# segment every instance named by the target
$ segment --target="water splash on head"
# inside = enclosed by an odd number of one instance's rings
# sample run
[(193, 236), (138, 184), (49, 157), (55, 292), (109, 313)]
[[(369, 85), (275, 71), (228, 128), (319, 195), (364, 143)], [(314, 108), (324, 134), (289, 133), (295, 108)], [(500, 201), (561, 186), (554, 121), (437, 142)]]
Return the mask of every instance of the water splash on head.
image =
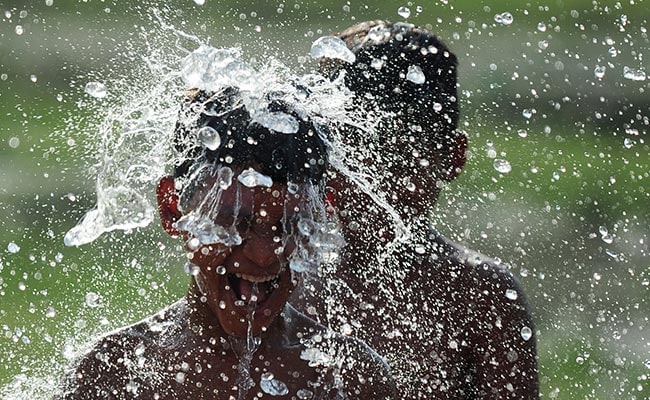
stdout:
[[(164, 33), (176, 40), (175, 48), (154, 43), (149, 45), (150, 54), (138, 59), (141, 69), (135, 69), (132, 77), (103, 80), (110, 94), (100, 100), (90, 101), (82, 105), (97, 117), (88, 129), (89, 152), (97, 155), (95, 167), (97, 204), (76, 226), (69, 230), (64, 239), (66, 246), (77, 246), (92, 242), (105, 232), (116, 230), (128, 231), (147, 226), (155, 219), (155, 207), (150, 195), (159, 179), (172, 167), (183, 162), (183, 154), (172, 154), (174, 127), (178, 119), (178, 102), (186, 88), (191, 87), (218, 94), (229, 88), (235, 88), (241, 95), (237, 103), (232, 105), (231, 109), (241, 107), (249, 113), (252, 122), (266, 129), (289, 135), (297, 133), (300, 116), (313, 114), (315, 126), (340, 114), (346, 100), (340, 86), (320, 77), (310, 76), (294, 79), (279, 61), (271, 60), (262, 65), (253, 66), (243, 61), (241, 49), (215, 49), (198, 38), (179, 31), (154, 12)], [(197, 132), (199, 140), (196, 144), (213, 150), (229, 146), (212, 129), (206, 128)], [(207, 101), (203, 104), (195, 104), (195, 112), (181, 115), (182, 123), (189, 124), (202, 113), (212, 116), (231, 111), (227, 109), (215, 110), (214, 103)], [(294, 103), (296, 116), (268, 107), (270, 101)], [(180, 45), (181, 41), (197, 46), (196, 50), (188, 51)]]

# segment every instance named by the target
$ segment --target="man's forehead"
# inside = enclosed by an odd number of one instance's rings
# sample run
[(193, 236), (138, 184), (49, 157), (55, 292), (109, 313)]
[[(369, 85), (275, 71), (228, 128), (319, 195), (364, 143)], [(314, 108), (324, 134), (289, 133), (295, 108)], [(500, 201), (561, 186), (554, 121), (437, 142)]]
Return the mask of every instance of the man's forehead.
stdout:
[(225, 186), (217, 174), (211, 174), (195, 185), (196, 189), (188, 206), (193, 209), (199, 205), (217, 207), (220, 214), (236, 214), (241, 216), (258, 214), (260, 210), (268, 211), (272, 208), (280, 208), (291, 213), (298, 206), (302, 197), (301, 185), (289, 183), (273, 182), (268, 185), (259, 185), (251, 186), (243, 183), (238, 177), (249, 170), (240, 170), (233, 173), (232, 181)]

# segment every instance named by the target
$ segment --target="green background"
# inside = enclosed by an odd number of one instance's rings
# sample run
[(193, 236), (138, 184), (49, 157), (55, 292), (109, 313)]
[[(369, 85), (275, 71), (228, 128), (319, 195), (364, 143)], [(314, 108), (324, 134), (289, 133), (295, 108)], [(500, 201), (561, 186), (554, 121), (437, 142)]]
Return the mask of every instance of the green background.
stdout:
[[(461, 124), (470, 137), (471, 154), (464, 174), (447, 188), (433, 217), (441, 231), (471, 248), (508, 262), (527, 291), (537, 325), (543, 398), (568, 399), (650, 399), (650, 265), (648, 250), (650, 217), (649, 80), (635, 81), (624, 78), (624, 67), (648, 70), (650, 6), (643, 1), (421, 1), (260, 1), (242, 2), (206, 0), (202, 7), (189, 0), (173, 2), (131, 1), (35, 1), (31, 3), (0, 1), (0, 292), (0, 398), (45, 397), (71, 352), (94, 335), (140, 319), (182, 295), (188, 283), (178, 245), (166, 237), (156, 225), (138, 231), (108, 233), (92, 244), (74, 249), (63, 246), (63, 235), (95, 204), (93, 169), (96, 135), (83, 86), (90, 80), (133, 79), (137, 56), (149, 52), (142, 40), (142, 31), (151, 37), (170, 35), (156, 23), (150, 6), (156, 6), (178, 29), (209, 39), (212, 46), (240, 46), (246, 58), (277, 58), (299, 74), (315, 67), (307, 54), (314, 39), (367, 19), (403, 20), (396, 10), (403, 5), (412, 10), (408, 21), (431, 28), (457, 53), (460, 62)], [(513, 171), (504, 175), (493, 168), (494, 157), (509, 160)], [(511, 25), (496, 24), (494, 16), (507, 11), (515, 17)], [(91, 308), (86, 300), (88, 292), (100, 294), (101, 300)], [(594, 75), (595, 66), (607, 66), (602, 80)], [(21, 247), (17, 253), (7, 250), (11, 243)], [(531, 118), (524, 117), (524, 110), (535, 110)]]

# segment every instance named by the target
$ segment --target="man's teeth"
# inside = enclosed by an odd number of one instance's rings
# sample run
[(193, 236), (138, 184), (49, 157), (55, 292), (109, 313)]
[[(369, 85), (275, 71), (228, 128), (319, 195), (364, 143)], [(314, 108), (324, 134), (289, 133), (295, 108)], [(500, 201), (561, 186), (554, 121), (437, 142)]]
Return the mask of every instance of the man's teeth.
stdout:
[(238, 274), (235, 274), (237, 278), (246, 280), (255, 283), (259, 283), (271, 281), (277, 277), (277, 275), (267, 276), (262, 277), (249, 275), (245, 274), (241, 274), (237, 273)]

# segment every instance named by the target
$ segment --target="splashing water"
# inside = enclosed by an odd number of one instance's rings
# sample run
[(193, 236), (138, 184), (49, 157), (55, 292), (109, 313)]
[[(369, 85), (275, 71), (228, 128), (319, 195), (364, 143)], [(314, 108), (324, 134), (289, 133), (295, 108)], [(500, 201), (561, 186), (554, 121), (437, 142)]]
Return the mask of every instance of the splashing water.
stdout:
[(88, 82), (85, 87), (85, 92), (91, 96), (96, 98), (101, 99), (106, 97), (108, 93), (107, 87), (103, 83), (99, 82)]
[(317, 59), (324, 58), (339, 59), (349, 63), (354, 63), (357, 57), (348, 48), (344, 41), (338, 37), (330, 36), (325, 36), (318, 39), (312, 44), (310, 53), (312, 58)]
[(216, 130), (211, 127), (207, 126), (201, 128), (197, 131), (197, 135), (199, 140), (203, 146), (210, 150), (214, 151), (221, 145), (220, 136)]
[(259, 290), (257, 284), (253, 284), (252, 290), (248, 305), (247, 322), (248, 326), (243, 351), (237, 355), (239, 358), (237, 386), (238, 390), (238, 400), (242, 400), (245, 399), (248, 392), (255, 384), (251, 376), (251, 372), (250, 371), (253, 355), (257, 350), (261, 342), (261, 338), (253, 336), (253, 324), (256, 305), (255, 301), (253, 299), (259, 295)]
[(409, 66), (408, 73), (407, 71), (406, 79), (414, 83), (419, 85), (425, 83), (426, 79), (425, 75), (420, 67), (416, 65), (411, 65), (413, 66)]
[[(183, 156), (169, 157), (175, 123), (178, 116), (178, 95), (189, 86), (217, 92), (229, 85), (241, 90), (243, 104), (250, 113), (252, 120), (274, 131), (290, 134), (298, 131), (298, 121), (288, 114), (268, 111), (265, 94), (271, 92), (286, 93), (287, 100), (301, 106), (304, 112), (315, 115), (315, 122), (343, 123), (348, 120), (355, 123), (343, 110), (350, 99), (341, 79), (332, 81), (316, 75), (306, 75), (297, 79), (298, 84), (309, 89), (314, 95), (308, 96), (294, 85), (285, 83), (288, 72), (279, 62), (272, 60), (256, 69), (242, 61), (240, 49), (217, 49), (200, 42), (198, 38), (178, 31), (161, 21), (163, 28), (198, 45), (196, 50), (184, 54), (166, 52), (161, 48), (146, 58), (144, 77), (127, 84), (119, 81), (109, 83), (114, 92), (122, 94), (95, 107), (105, 117), (95, 128), (91, 143), (96, 143), (99, 157), (96, 185), (97, 203), (78, 224), (67, 232), (63, 241), (69, 246), (78, 246), (94, 241), (103, 233), (115, 230), (127, 231), (147, 226), (154, 220), (155, 208), (149, 196), (158, 180), (173, 165), (179, 164)], [(198, 132), (197, 144), (214, 150), (222, 145), (217, 135), (207, 127)], [(107, 85), (94, 82), (86, 90), (95, 97), (102, 97)], [(225, 236), (225, 232), (210, 232), (207, 236)], [(268, 185), (268, 180), (261, 179), (259, 184)], [(188, 221), (179, 221), (179, 228)], [(195, 222), (199, 231), (202, 222)], [(133, 82), (139, 86), (133, 89)]]
[(500, 14), (496, 14), (494, 17), (495, 22), (496, 22), (502, 25), (511, 25), (514, 19), (513, 16), (510, 12), (504, 12)]
[(270, 177), (260, 173), (251, 168), (249, 168), (238, 175), (237, 180), (247, 187), (251, 188), (259, 186), (264, 187), (270, 187), (273, 185), (273, 181)]
[(279, 380), (275, 379), (273, 373), (265, 373), (261, 375), (260, 386), (263, 392), (268, 394), (272, 396), (283, 396), (288, 394), (289, 390), (284, 382)]

